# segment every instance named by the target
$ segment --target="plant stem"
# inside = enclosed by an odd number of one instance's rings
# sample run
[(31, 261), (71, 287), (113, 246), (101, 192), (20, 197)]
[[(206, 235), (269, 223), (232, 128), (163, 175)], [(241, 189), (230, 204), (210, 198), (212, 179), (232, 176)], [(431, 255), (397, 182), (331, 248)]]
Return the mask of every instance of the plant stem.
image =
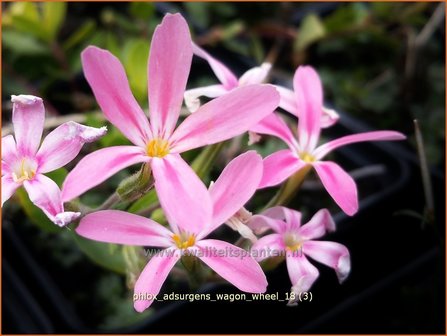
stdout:
[(95, 209), (95, 211), (110, 209), (111, 208), (118, 204), (121, 200), (121, 199), (117, 192), (114, 192), (102, 205)]

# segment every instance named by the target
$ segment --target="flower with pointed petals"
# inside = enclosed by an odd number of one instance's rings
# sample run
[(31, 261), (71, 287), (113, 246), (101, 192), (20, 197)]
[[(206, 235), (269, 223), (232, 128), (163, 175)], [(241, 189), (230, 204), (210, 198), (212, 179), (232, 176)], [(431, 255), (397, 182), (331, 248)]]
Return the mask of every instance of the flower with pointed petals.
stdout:
[(252, 217), (249, 224), (257, 233), (272, 229), (274, 233), (263, 236), (252, 246), (251, 253), (257, 261), (261, 261), (273, 255), (278, 255), (285, 252), (288, 271), (292, 284), (292, 290), (298, 298), (299, 293), (308, 291), (319, 275), (318, 269), (308, 261), (307, 256), (334, 269), (341, 284), (346, 279), (350, 271), (350, 258), (349, 251), (344, 245), (334, 242), (314, 240), (321, 237), (327, 232), (335, 231), (335, 224), (328, 210), (324, 209), (317, 212), (307, 224), (301, 226), (301, 213), (284, 207), (273, 207), (258, 215)]
[[(151, 165), (157, 191), (161, 201), (176, 203), (196, 203), (202, 205), (204, 201), (195, 195), (187, 192), (201, 186), (202, 182), (179, 154), (188, 150), (223, 141), (243, 133), (274, 111), (279, 101), (279, 94), (271, 85), (252, 85), (243, 87), (203, 105), (197, 112), (189, 116), (175, 129), (178, 120), (192, 58), (191, 38), (187, 24), (182, 16), (167, 14), (154, 32), (148, 64), (148, 89), (150, 113), (150, 123), (132, 95), (123, 67), (116, 57), (107, 51), (94, 47), (88, 47), (82, 54), (82, 60), (84, 73), (106, 118), (120, 130), (135, 145), (110, 147), (95, 152), (85, 157), (68, 175), (64, 184), (62, 194), (65, 201), (71, 200), (100, 183), (119, 171), (133, 164), (147, 162)], [(175, 194), (183, 189), (185, 199), (179, 199)], [(192, 217), (191, 221), (199, 223), (202, 219)]]
[(237, 88), (252, 84), (260, 84), (264, 82), (271, 68), (271, 64), (267, 62), (264, 63), (260, 66), (252, 68), (247, 71), (238, 79), (235, 74), (222, 63), (194, 43), (192, 43), (192, 49), (194, 54), (207, 61), (221, 84), (212, 85), (193, 89), (185, 91), (184, 96), (186, 106), (190, 112), (194, 112), (198, 110), (200, 106), (200, 101), (199, 97), (204, 96), (211, 98), (219, 97)]
[(296, 102), (301, 111), (298, 127), (298, 136), (297, 140), (284, 121), (277, 114), (271, 114), (250, 130), (257, 133), (273, 135), (280, 138), (288, 145), (289, 149), (281, 150), (270, 155), (264, 159), (264, 174), (259, 188), (269, 187), (279, 184), (295, 173), (310, 165), (315, 169), (325, 188), (341, 209), (347, 214), (352, 216), (358, 209), (357, 187), (353, 179), (336, 163), (322, 160), (328, 153), (339, 147), (349, 144), (366, 141), (403, 140), (405, 136), (399, 132), (391, 131), (380, 131), (368, 132), (345, 136), (317, 147), (321, 129), (321, 118), (323, 99), (322, 85), (318, 75), (314, 69), (308, 66), (302, 66), (297, 69), (294, 78), (294, 86)]
[[(195, 255), (222, 277), (243, 291), (257, 293), (265, 292), (267, 284), (266, 278), (259, 265), (246, 251), (223, 241), (204, 238), (239, 210), (252, 196), (256, 190), (262, 175), (262, 159), (256, 152), (250, 151), (239, 156), (230, 162), (221, 175), (208, 191), (203, 183), (188, 189), (176, 189), (176, 204), (164, 202), (165, 198), (159, 198), (171, 228), (170, 230), (149, 219), (136, 215), (114, 210), (99, 211), (85, 216), (75, 231), (81, 236), (98, 241), (129, 245), (162, 247), (166, 249), (154, 255), (143, 270), (135, 285), (134, 294), (135, 301), (134, 306), (137, 311), (142, 312), (152, 304), (154, 296), (158, 294), (162, 285), (170, 271), (183, 254)], [(188, 201), (194, 197), (200, 199), (201, 203)]]
[(42, 98), (28, 95), (20, 95), (11, 97), (13, 105), (13, 113), (12, 122), (14, 127), (15, 135), (8, 135), (2, 138), (2, 204), (9, 199), (20, 185), (25, 188), (31, 201), (45, 213), (51, 221), (60, 226), (64, 226), (79, 217), (80, 213), (74, 212), (64, 212), (60, 190), (56, 183), (43, 174), (50, 172), (64, 166), (76, 157), (85, 143), (94, 141), (105, 134), (107, 130), (103, 127), (98, 129), (81, 125), (74, 122), (68, 122), (61, 125), (46, 136), (39, 149), (44, 124), (45, 112)]

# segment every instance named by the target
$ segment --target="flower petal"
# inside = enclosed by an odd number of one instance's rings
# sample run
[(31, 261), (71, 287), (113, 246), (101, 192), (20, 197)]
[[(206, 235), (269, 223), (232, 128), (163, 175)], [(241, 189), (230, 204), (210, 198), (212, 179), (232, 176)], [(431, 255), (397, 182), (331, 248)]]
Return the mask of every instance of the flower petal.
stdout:
[[(293, 253), (289, 253), (286, 258), (287, 267), (288, 271), (292, 284), (292, 292), (296, 299), (299, 297), (302, 292), (307, 292), (311, 288), (313, 284), (319, 276), (319, 272), (317, 268), (310, 263), (304, 255), (298, 255)], [(296, 304), (298, 300), (295, 300), (291, 299), (288, 304)]]
[(306, 241), (303, 245), (303, 252), (307, 255), (313, 259), (334, 269), (335, 269), (338, 278), (340, 283), (345, 281), (350, 272), (351, 266), (350, 259), (350, 255), (348, 249), (343, 245), (335, 242), (323, 241)]
[(239, 79), (239, 86), (242, 86), (252, 84), (261, 84), (264, 82), (268, 75), (271, 69), (272, 65), (271, 63), (265, 62), (260, 66), (252, 68), (245, 72)]
[[(17, 154), (17, 150), (15, 141), (13, 135), (9, 135), (2, 137), (1, 151), (2, 157), (2, 161), (4, 161), (8, 166), (18, 159)], [(2, 169), (2, 173), (3, 175), (3, 171)]]
[(295, 93), (291, 90), (281, 86), (275, 85), (275, 87), (278, 91), (280, 95), (280, 98), (279, 107), (292, 114), (297, 117), (299, 117), (298, 113), (298, 109), (296, 100)]
[(172, 242), (171, 238), (172, 234), (169, 230), (152, 220), (133, 214), (122, 211), (114, 210), (106, 210), (92, 213), (85, 216), (81, 221), (76, 230), (78, 234), (86, 238), (98, 241), (118, 244), (140, 246), (144, 246), (167, 247), (172, 246)]
[(285, 246), (281, 235), (277, 233), (273, 233), (275, 234), (270, 234), (263, 237), (257, 240), (250, 249), (251, 256), (257, 261), (259, 262), (270, 257), (279, 256), (283, 254), (285, 250)]
[(209, 229), (209, 232), (213, 231), (216, 227), (225, 222), (248, 202), (255, 192), (262, 177), (263, 164), (261, 156), (254, 151), (250, 151), (240, 155), (231, 161), (224, 169), (219, 177), (210, 188), (209, 191), (213, 205), (212, 225)]
[(1, 205), (3, 206), (4, 202), (6, 202), (14, 193), (19, 186), (21, 185), (13, 181), (12, 177), (9, 175), (3, 175), (1, 179)]
[(264, 160), (264, 166), (263, 177), (260, 184), (259, 188), (271, 187), (279, 184), (307, 165), (308, 164), (301, 160), (290, 150), (286, 149), (274, 153), (268, 156)]
[(238, 86), (238, 80), (234, 74), (222, 63), (213, 57), (204, 50), (194, 43), (192, 43), (193, 53), (197, 56), (207, 61), (215, 74), (219, 80), (224, 86), (228, 91)]
[(298, 144), (293, 134), (285, 121), (276, 113), (271, 113), (269, 115), (254, 126), (250, 128), (250, 131), (261, 134), (265, 134), (275, 136), (279, 138), (285, 142), (289, 146), (291, 150), (298, 150)]
[(266, 291), (267, 285), (266, 277), (258, 263), (250, 256), (248, 252), (240, 248), (226, 242), (218, 240), (207, 239), (197, 242), (196, 245), (200, 250), (199, 258), (219, 275), (226, 280), (242, 291), (252, 293), (262, 293)]
[(320, 146), (315, 150), (313, 154), (317, 159), (321, 159), (330, 152), (342, 146), (355, 143), (367, 141), (388, 141), (403, 140), (407, 138), (401, 133), (393, 131), (374, 131), (372, 132), (368, 132), (355, 134), (342, 137), (329, 142), (324, 144)]
[(46, 136), (37, 154), (37, 158), (39, 162), (39, 172), (44, 173), (49, 172), (64, 166), (75, 158), (79, 153), (84, 143), (87, 143), (95, 141), (104, 135), (107, 131), (106, 127), (96, 128), (85, 126), (71, 121), (61, 125)]
[(335, 110), (327, 108), (323, 106), (323, 112), (321, 118), (321, 127), (323, 128), (327, 128), (332, 126), (337, 123), (340, 117), (338, 113)]
[(284, 221), (269, 217), (261, 214), (262, 215), (255, 215), (250, 218), (248, 225), (256, 234), (261, 234), (271, 229), (277, 233), (282, 233), (286, 231), (287, 227), (286, 223)]
[(193, 56), (191, 44), (191, 39), (188, 26), (184, 18), (179, 14), (167, 14), (160, 25), (155, 29), (152, 40), (148, 66), (148, 91), (151, 123), (154, 136), (164, 138), (169, 136), (175, 127), (179, 116), (184, 94)]
[(60, 189), (54, 181), (42, 174), (38, 174), (31, 180), (25, 180), (23, 184), (29, 196), (30, 200), (46, 214), (49, 219), (59, 226), (64, 226), (80, 216), (80, 212), (64, 212)]
[(98, 185), (119, 171), (134, 164), (147, 161), (148, 157), (143, 154), (141, 148), (134, 146), (117, 146), (98, 150), (84, 157), (68, 175), (64, 182), (62, 190), (62, 198), (65, 203), (77, 197), (92, 188)]
[(344, 171), (340, 166), (333, 162), (327, 161), (314, 162), (313, 165), (325, 188), (341, 209), (347, 214), (351, 216), (355, 214), (358, 210), (358, 200), (356, 183), (349, 174)]
[(161, 205), (172, 228), (176, 233), (181, 229), (190, 233), (199, 234), (211, 222), (212, 210), (212, 203), (208, 191), (203, 183), (188, 164), (178, 155), (170, 154), (161, 159), (155, 157), (152, 161), (152, 168), (155, 180), (155, 186)]
[(108, 51), (92, 46), (88, 46), (81, 54), (82, 63), (85, 76), (106, 118), (114, 125), (134, 144), (140, 146), (145, 146), (148, 139), (152, 138), (149, 123), (147, 118), (135, 99), (130, 89), (124, 68), (118, 59)]
[(189, 90), (185, 91), (184, 96), (185, 104), (188, 109), (192, 113), (198, 110), (201, 105), (199, 97), (204, 96), (211, 98), (215, 98), (225, 94), (225, 93), (229, 92), (223, 85), (217, 84), (219, 85), (212, 85)]
[(299, 229), (299, 234), (302, 238), (307, 239), (314, 239), (322, 237), (325, 233), (335, 231), (335, 223), (330, 213), (327, 209), (322, 209), (315, 213), (310, 221), (304, 225)]
[(186, 118), (173, 134), (171, 139), (173, 144), (172, 150), (179, 153), (184, 151), (203, 146), (223, 141), (246, 132), (258, 122), (274, 111), (278, 103), (279, 96), (276, 90), (271, 85), (250, 85), (236, 89), (223, 96), (217, 98), (200, 107), (196, 112)]
[(296, 230), (300, 228), (301, 224), (301, 213), (298, 211), (281, 206), (276, 206), (263, 211), (262, 215), (285, 222), (286, 226), (283, 228), (286, 230)]
[(312, 152), (316, 146), (319, 138), (321, 126), (321, 118), (323, 106), (323, 91), (320, 79), (316, 71), (311, 66), (300, 66), (295, 73), (294, 80), (294, 90), (297, 103), (297, 108), (299, 112), (298, 135), (302, 151)]
[(11, 98), (13, 105), (13, 111), (12, 122), (14, 127), (15, 137), (17, 144), (17, 152), (24, 156), (34, 156), (34, 155), (39, 147), (43, 130), (45, 115), (45, 111), (42, 99), (38, 97), (27, 95), (20, 95), (16, 96), (14, 94)]
[(134, 307), (137, 312), (142, 312), (150, 306), (160, 291), (161, 288), (169, 273), (181, 256), (178, 250), (173, 248), (169, 248), (161, 251), (152, 257), (141, 273), (134, 287)]

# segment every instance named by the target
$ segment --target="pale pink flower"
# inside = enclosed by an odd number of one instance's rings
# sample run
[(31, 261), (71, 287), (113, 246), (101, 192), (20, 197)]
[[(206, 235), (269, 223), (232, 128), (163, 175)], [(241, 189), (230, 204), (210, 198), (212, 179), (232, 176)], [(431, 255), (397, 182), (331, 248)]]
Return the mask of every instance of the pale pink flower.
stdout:
[(319, 276), (318, 269), (308, 261), (307, 256), (334, 269), (341, 284), (351, 271), (349, 250), (343, 245), (335, 242), (314, 240), (321, 237), (327, 232), (335, 231), (335, 224), (328, 210), (324, 209), (317, 212), (307, 224), (301, 226), (301, 213), (284, 207), (274, 207), (267, 210), (260, 215), (256, 215), (251, 218), (249, 225), (257, 233), (273, 229), (273, 233), (263, 236), (251, 247), (251, 254), (258, 262), (272, 256), (286, 255), (287, 268), (292, 285), (292, 292), (298, 297), (299, 293), (308, 291)]
[(297, 69), (294, 78), (294, 88), (296, 101), (301, 112), (297, 130), (299, 138), (296, 138), (283, 119), (276, 114), (271, 114), (250, 130), (254, 132), (271, 135), (281, 138), (290, 148), (281, 150), (270, 155), (264, 159), (264, 173), (260, 188), (269, 187), (279, 184), (295, 173), (309, 165), (314, 168), (327, 191), (344, 212), (349, 215), (356, 213), (358, 209), (357, 187), (353, 179), (338, 165), (334, 162), (322, 160), (328, 153), (339, 147), (349, 144), (366, 141), (401, 140), (406, 139), (403, 134), (393, 131), (378, 131), (361, 133), (342, 137), (324, 144), (317, 147), (320, 135), (323, 98), (322, 84), (318, 75), (312, 67), (302, 66)]
[(95, 141), (106, 133), (106, 127), (96, 128), (84, 126), (74, 122), (66, 122), (48, 134), (40, 146), (44, 126), (45, 112), (42, 98), (28, 95), (20, 95), (11, 97), (13, 104), (13, 114), (12, 121), (15, 133), (15, 140), (13, 135), (8, 135), (2, 138), (2, 204), (10, 198), (19, 187), (23, 186), (26, 190), (31, 201), (45, 213), (51, 221), (60, 226), (64, 226), (79, 217), (80, 213), (74, 212), (64, 212), (59, 188), (56, 183), (43, 174), (47, 173), (62, 167), (74, 159), (80, 151), (84, 143)]
[[(114, 210), (101, 211), (84, 216), (75, 232), (84, 237), (104, 242), (138, 246), (150, 246), (166, 248), (151, 258), (136, 282), (134, 292), (135, 301), (134, 306), (137, 311), (141, 312), (149, 307), (160, 290), (170, 271), (183, 254), (188, 253), (199, 258), (222, 277), (242, 291), (257, 293), (265, 292), (267, 285), (266, 278), (259, 265), (247, 252), (233, 245), (223, 241), (204, 238), (235, 213), (250, 199), (256, 190), (262, 175), (262, 159), (255, 151), (250, 151), (232, 160), (208, 191), (202, 183), (200, 188), (182, 189), (175, 190), (176, 205), (159, 199), (170, 224), (171, 230), (149, 219), (136, 215)], [(203, 203), (189, 202), (192, 198), (199, 198)]]
[[(185, 151), (226, 140), (244, 132), (274, 111), (279, 101), (279, 93), (270, 85), (251, 85), (238, 89), (203, 106), (195, 113), (189, 116), (175, 129), (181, 107), (192, 58), (191, 38), (187, 24), (182, 16), (167, 14), (154, 32), (148, 64), (148, 89), (150, 113), (150, 123), (131, 93), (124, 69), (118, 59), (109, 52), (95, 47), (88, 47), (82, 54), (82, 61), (85, 75), (106, 118), (119, 129), (134, 145), (112, 147), (99, 150), (85, 157), (70, 173), (65, 181), (62, 194), (65, 201), (75, 198), (128, 166), (142, 162), (150, 162), (155, 180), (157, 192), (162, 202), (203, 204), (205, 201), (189, 191), (201, 188), (202, 183), (179, 154)], [(192, 214), (190, 220), (200, 223), (201, 219)], [(180, 192), (186, 199), (180, 199), (175, 195)]]
[(190, 112), (194, 112), (198, 110), (200, 106), (200, 97), (205, 96), (209, 98), (215, 98), (226, 94), (237, 88), (253, 84), (260, 84), (264, 82), (271, 68), (271, 64), (267, 62), (263, 63), (261, 66), (252, 68), (247, 71), (238, 79), (235, 74), (222, 63), (194, 43), (192, 43), (192, 47), (193, 53), (207, 61), (221, 84), (212, 85), (188, 90), (184, 93), (185, 104)]

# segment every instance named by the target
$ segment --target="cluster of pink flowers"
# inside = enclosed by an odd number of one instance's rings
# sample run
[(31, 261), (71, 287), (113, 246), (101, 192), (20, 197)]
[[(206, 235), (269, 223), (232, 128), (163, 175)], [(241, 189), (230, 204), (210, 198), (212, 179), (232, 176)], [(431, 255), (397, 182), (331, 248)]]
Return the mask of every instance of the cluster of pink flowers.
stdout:
[[(305, 225), (301, 226), (301, 212), (283, 207), (274, 207), (252, 217), (243, 208), (258, 189), (278, 185), (302, 169), (313, 167), (330, 195), (345, 213), (353, 216), (359, 208), (355, 181), (337, 163), (321, 160), (331, 151), (341, 146), (361, 141), (400, 140), (405, 138), (401, 133), (390, 131), (371, 132), (347, 136), (319, 145), (320, 129), (333, 125), (340, 118), (336, 112), (324, 107), (322, 84), (316, 71), (308, 66), (298, 67), (294, 77), (294, 91), (268, 84), (261, 84), (266, 78), (271, 67), (268, 63), (248, 71), (239, 79), (220, 62), (192, 42), (187, 23), (180, 14), (167, 14), (154, 32), (148, 63), (149, 119), (132, 95), (123, 66), (110, 52), (90, 46), (82, 54), (82, 63), (85, 76), (106, 119), (134, 144), (100, 149), (84, 157), (68, 175), (61, 191), (55, 183), (43, 174), (64, 166), (78, 155), (84, 143), (92, 142), (106, 133), (105, 127), (97, 129), (71, 122), (61, 125), (47, 136), (39, 147), (44, 124), (44, 108), (41, 98), (23, 95), (12, 97), (15, 138), (11, 135), (2, 138), (2, 204), (23, 184), (31, 200), (56, 224), (63, 226), (81, 217), (76, 232), (81, 236), (98, 241), (128, 245), (164, 248), (150, 259), (135, 285), (135, 309), (140, 312), (148, 308), (153, 300), (143, 298), (155, 297), (172, 268), (185, 255), (196, 255), (219, 275), (242, 291), (260, 293), (267, 290), (267, 281), (259, 262), (269, 256), (264, 253), (256, 257), (246, 254), (211, 255), (197, 252), (213, 249), (239, 252), (241, 248), (224, 241), (205, 238), (225, 222), (253, 242), (252, 251), (284, 251), (293, 291), (297, 293), (308, 290), (320, 274), (305, 256), (335, 269), (341, 283), (350, 273), (350, 259), (348, 249), (339, 243), (315, 240), (336, 228), (328, 210), (322, 209)], [(103, 182), (119, 171), (137, 163), (150, 165), (158, 198), (169, 224), (168, 228), (150, 219), (123, 211), (103, 210), (84, 215), (78, 212), (65, 212), (63, 205)], [(286, 143), (289, 149), (281, 150), (263, 159), (254, 151), (248, 151), (233, 159), (222, 172), (219, 178), (207, 188), (191, 167), (181, 156), (182, 152), (231, 139), (248, 131), (278, 137)], [(194, 53), (208, 62), (221, 84), (185, 91)], [(299, 119), (295, 133), (275, 110), (278, 106)], [(191, 113), (177, 126), (183, 100)], [(201, 106), (199, 96), (206, 96), (214, 99)], [(303, 254), (293, 253), (302, 248)]]

